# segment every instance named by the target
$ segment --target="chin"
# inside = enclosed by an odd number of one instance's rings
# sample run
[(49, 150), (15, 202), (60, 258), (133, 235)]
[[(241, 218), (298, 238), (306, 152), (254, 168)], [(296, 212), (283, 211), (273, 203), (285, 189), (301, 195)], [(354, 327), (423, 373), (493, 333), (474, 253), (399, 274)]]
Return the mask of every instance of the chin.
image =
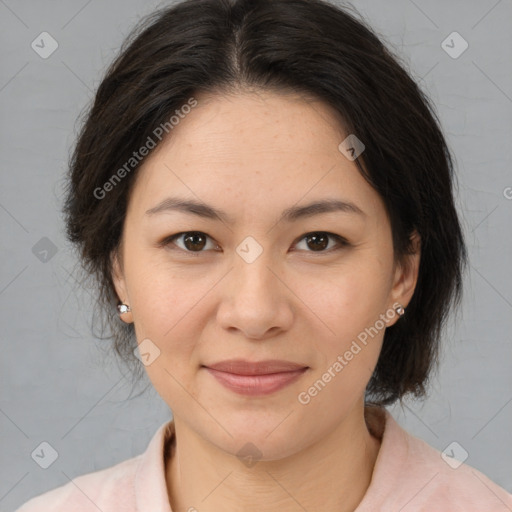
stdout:
[(224, 421), (222, 424), (229, 434), (224, 433), (219, 440), (210, 439), (211, 441), (225, 451), (240, 458), (248, 457), (250, 459), (266, 460), (270, 461), (283, 459), (297, 452), (299, 448), (296, 444), (300, 438), (300, 433), (294, 423), (287, 423), (288, 419), (283, 420), (290, 412), (267, 416), (261, 412), (255, 412), (253, 415), (249, 414), (240, 416), (232, 421)]

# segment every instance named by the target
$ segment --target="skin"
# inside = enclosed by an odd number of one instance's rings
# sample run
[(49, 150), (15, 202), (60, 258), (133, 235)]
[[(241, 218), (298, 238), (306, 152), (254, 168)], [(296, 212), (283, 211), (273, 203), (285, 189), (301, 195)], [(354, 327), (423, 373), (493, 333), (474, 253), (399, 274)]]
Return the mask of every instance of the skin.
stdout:
[[(172, 511), (247, 511), (354, 510), (367, 490), (381, 442), (370, 434), (364, 419), (364, 391), (377, 362), (385, 329), (381, 329), (306, 406), (297, 397), (317, 381), (362, 332), (397, 303), (408, 306), (416, 284), (420, 255), (417, 235), (415, 252), (399, 265), (394, 258), (390, 223), (380, 196), (361, 176), (356, 166), (337, 149), (346, 136), (338, 115), (327, 105), (295, 95), (273, 92), (241, 91), (233, 95), (197, 95), (198, 105), (174, 128), (169, 137), (144, 160), (130, 197), (120, 252), (114, 259), (114, 282), (120, 301), (131, 306), (131, 312), (121, 315), (126, 323), (134, 322), (138, 343), (148, 337), (161, 353), (145, 370), (154, 387), (173, 412), (177, 440), (165, 472)], [(237, 357), (249, 360), (285, 359), (310, 367), (296, 382), (270, 395), (255, 398), (239, 395), (221, 385), (202, 365)], [(366, 215), (344, 212), (323, 213), (289, 222), (277, 222), (283, 209), (327, 198), (341, 199), (355, 203)], [(145, 213), (169, 196), (193, 199), (226, 211), (233, 219), (233, 224), (173, 210), (149, 215)], [(250, 264), (235, 251), (248, 235), (254, 238), (264, 251)], [(304, 235), (312, 232), (333, 233), (343, 237), (351, 244), (343, 247), (332, 237), (320, 249)], [(168, 236), (187, 231), (200, 231), (208, 237), (186, 246), (183, 236), (163, 247), (157, 244)], [(262, 454), (253, 466), (245, 465), (236, 454), (249, 442)], [(397, 314), (386, 325), (400, 321)]]

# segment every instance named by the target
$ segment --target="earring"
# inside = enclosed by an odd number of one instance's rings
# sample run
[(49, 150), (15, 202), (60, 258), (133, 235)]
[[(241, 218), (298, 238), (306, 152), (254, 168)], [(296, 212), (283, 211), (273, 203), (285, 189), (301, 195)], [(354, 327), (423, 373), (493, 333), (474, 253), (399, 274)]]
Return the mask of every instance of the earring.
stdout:
[(119, 314), (123, 314), (131, 311), (131, 309), (129, 305), (125, 304), (119, 304), (121, 305), (117, 305), (117, 307)]
[(401, 317), (405, 314), (405, 310), (402, 305), (398, 305), (395, 309), (396, 313)]

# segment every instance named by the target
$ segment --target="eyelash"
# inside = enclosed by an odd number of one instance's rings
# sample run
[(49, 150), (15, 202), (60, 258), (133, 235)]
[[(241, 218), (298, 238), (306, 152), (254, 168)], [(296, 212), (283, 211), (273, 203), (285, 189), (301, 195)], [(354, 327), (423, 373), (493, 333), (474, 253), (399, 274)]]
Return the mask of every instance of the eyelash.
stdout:
[[(322, 231), (314, 231), (303, 234), (295, 243), (298, 243), (307, 237), (311, 235), (319, 234), (326, 235), (330, 238), (334, 239), (339, 245), (336, 247), (325, 250), (317, 251), (304, 251), (316, 254), (328, 254), (346, 247), (350, 246), (349, 242), (341, 236), (334, 233)], [(175, 242), (173, 241), (184, 235), (195, 234), (202, 235), (212, 240), (214, 239), (202, 231), (186, 231), (177, 233), (166, 238), (159, 243), (159, 247), (167, 247)], [(178, 250), (194, 256), (198, 256), (202, 253), (206, 252), (205, 250), (197, 251), (190, 251), (177, 246), (170, 250)]]

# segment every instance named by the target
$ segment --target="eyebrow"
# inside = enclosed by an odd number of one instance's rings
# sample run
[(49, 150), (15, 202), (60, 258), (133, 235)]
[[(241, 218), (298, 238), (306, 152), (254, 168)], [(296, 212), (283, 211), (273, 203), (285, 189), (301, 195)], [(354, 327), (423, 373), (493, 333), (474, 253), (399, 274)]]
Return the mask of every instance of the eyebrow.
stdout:
[[(222, 221), (231, 224), (235, 223), (233, 218), (224, 211), (204, 203), (193, 200), (174, 197), (168, 197), (159, 203), (154, 207), (146, 211), (146, 215), (153, 215), (159, 213), (171, 211), (178, 211), (209, 219)], [(282, 213), (279, 221), (292, 222), (302, 218), (310, 217), (318, 214), (334, 212), (340, 212), (356, 214), (361, 216), (366, 217), (366, 213), (357, 205), (349, 201), (334, 199), (325, 199), (310, 203), (304, 206), (295, 206), (285, 209)]]

